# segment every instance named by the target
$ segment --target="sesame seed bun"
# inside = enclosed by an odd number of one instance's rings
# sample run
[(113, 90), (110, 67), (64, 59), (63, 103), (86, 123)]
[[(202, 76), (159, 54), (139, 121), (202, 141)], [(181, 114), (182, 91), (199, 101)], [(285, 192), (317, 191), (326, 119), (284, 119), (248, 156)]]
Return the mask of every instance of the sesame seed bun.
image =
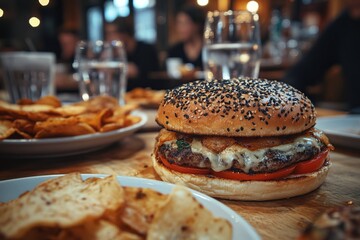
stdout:
[(188, 83), (167, 92), (159, 108), (156, 120), (158, 124), (169, 130), (190, 134), (209, 135), (216, 135), (232, 137), (259, 136), (277, 136), (293, 134), (302, 132), (314, 126), (316, 119), (316, 115), (314, 107), (309, 99), (302, 93), (296, 89), (286, 84), (281, 82), (262, 79), (247, 79), (242, 79), (199, 81)]
[(261, 201), (281, 199), (302, 195), (310, 192), (318, 188), (325, 180), (330, 168), (330, 163), (324, 166), (315, 172), (307, 174), (295, 175), (291, 175), (287, 178), (265, 181), (241, 181), (208, 176), (204, 175), (181, 173), (167, 168), (159, 161), (155, 157), (153, 153), (152, 158), (153, 166), (160, 178), (167, 182), (183, 185), (204, 193), (210, 196), (224, 199), (253, 201)]

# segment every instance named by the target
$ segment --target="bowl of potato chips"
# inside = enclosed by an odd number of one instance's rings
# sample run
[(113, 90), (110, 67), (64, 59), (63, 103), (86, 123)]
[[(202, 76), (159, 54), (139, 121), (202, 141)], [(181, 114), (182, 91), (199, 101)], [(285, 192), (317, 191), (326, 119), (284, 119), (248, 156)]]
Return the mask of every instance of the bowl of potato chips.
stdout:
[(0, 101), (0, 151), (4, 156), (15, 157), (43, 157), (69, 155), (92, 151), (102, 148), (123, 138), (133, 133), (142, 127), (147, 122), (147, 115), (136, 109), (137, 105), (131, 105), (119, 106), (117, 100), (111, 97), (105, 96), (101, 96), (93, 98), (88, 101), (84, 101), (67, 105), (62, 105), (60, 101), (55, 97), (51, 96), (47, 96), (35, 102), (28, 100), (22, 100), (17, 104), (11, 104)]
[(154, 180), (121, 176), (108, 176), (96, 174), (87, 174), (72, 173), (65, 175), (52, 175), (0, 181), (0, 191), (4, 193), (0, 198), (0, 230), (0, 235), (7, 239), (99, 239), (103, 240), (112, 239), (223, 239), (260, 239), (255, 230), (241, 217), (231, 209), (214, 199), (191, 189)]

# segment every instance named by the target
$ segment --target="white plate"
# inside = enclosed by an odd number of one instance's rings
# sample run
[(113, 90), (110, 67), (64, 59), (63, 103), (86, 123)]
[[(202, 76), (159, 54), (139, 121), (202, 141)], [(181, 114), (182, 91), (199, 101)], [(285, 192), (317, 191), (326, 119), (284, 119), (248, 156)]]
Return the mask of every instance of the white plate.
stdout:
[(331, 142), (334, 146), (338, 145), (360, 149), (360, 115), (345, 115), (347, 116), (325, 117), (321, 117), (317, 119), (316, 129), (317, 128), (325, 132), (328, 137), (329, 137)]
[[(235, 212), (228, 207), (216, 200), (208, 196), (193, 190), (189, 189), (192, 193), (194, 197), (215, 215), (226, 219), (230, 221), (233, 227), (233, 240), (238, 239), (257, 240), (261, 238), (259, 236), (251, 225)], [(32, 189), (41, 182), (62, 175), (50, 175), (46, 176), (40, 176), (32, 177), (1, 181), (0, 184), (0, 202), (5, 202), (17, 198), (22, 193)], [(148, 188), (167, 194), (171, 191), (174, 185), (169, 183), (153, 180), (140, 178), (121, 176), (117, 176), (118, 180), (122, 186), (130, 186)], [(82, 174), (83, 178), (96, 177), (102, 177), (107, 175), (95, 174)]]
[(54, 157), (71, 155), (83, 153), (98, 150), (118, 141), (120, 139), (130, 135), (142, 127), (147, 121), (147, 115), (139, 111), (135, 111), (131, 114), (141, 118), (140, 122), (130, 126), (112, 131), (103, 133), (99, 133), (89, 134), (71, 137), (52, 138), (44, 139), (24, 139), (16, 140), (6, 139), (0, 142), (0, 152), (1, 156), (11, 158), (23, 158), (46, 157)]

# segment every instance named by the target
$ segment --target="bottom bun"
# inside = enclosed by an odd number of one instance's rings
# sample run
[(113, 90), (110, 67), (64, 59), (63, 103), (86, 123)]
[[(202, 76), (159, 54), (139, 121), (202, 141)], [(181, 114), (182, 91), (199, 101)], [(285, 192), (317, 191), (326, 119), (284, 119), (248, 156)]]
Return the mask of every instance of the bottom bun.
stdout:
[(152, 155), (153, 167), (163, 181), (186, 186), (193, 189), (213, 197), (225, 199), (237, 200), (256, 201), (273, 200), (293, 197), (308, 193), (318, 188), (325, 180), (330, 168), (330, 164), (324, 166), (317, 171), (309, 174), (293, 175), (290, 177), (283, 179), (264, 181), (242, 181), (226, 179), (204, 175), (189, 174), (177, 172), (167, 168), (163, 164), (157, 160), (154, 155)]

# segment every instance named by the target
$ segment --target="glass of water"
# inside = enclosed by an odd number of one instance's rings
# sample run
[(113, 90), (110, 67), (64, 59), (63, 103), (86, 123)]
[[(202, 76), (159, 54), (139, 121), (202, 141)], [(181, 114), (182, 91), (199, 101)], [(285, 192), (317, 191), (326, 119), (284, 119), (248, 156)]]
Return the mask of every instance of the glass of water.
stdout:
[(79, 89), (81, 97), (84, 101), (88, 100), (93, 97), (101, 95), (108, 95), (117, 99), (122, 106), (124, 103), (124, 95), (126, 91), (126, 54), (122, 42), (118, 41), (104, 42), (106, 41), (91, 41), (90, 42), (82, 41), (78, 44), (74, 64), (74, 66), (77, 70), (79, 85)]
[(0, 54), (0, 59), (5, 87), (9, 97), (9, 101), (15, 103), (20, 99), (26, 98), (34, 101), (46, 95), (54, 95), (55, 91), (54, 85), (55, 69), (55, 56), (53, 53), (45, 52), (10, 52)]
[(250, 77), (254, 78), (258, 77), (260, 65), (261, 50), (260, 29), (259, 31), (258, 15), (247, 11), (229, 11), (223, 12), (216, 11), (212, 12), (208, 12), (204, 32), (204, 38), (203, 59), (206, 80), (217, 79), (228, 79), (242, 77)]

